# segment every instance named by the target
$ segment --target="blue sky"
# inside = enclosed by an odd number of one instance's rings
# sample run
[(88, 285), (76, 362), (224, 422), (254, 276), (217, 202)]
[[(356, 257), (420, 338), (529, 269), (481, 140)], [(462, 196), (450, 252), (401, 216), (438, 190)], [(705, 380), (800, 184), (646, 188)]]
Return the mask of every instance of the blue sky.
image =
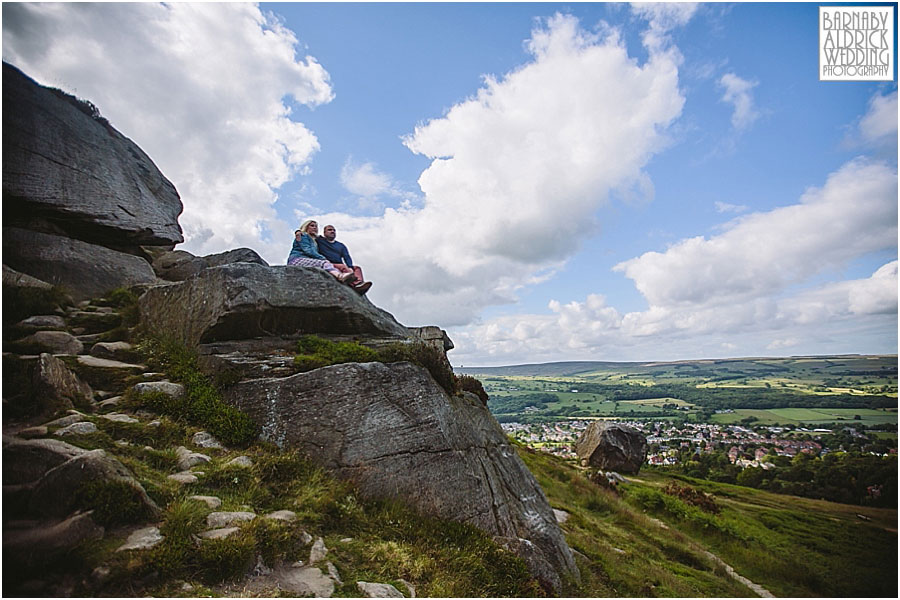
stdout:
[(184, 202), (185, 249), (200, 255), (247, 245), (274, 264), (284, 263), (294, 228), (307, 216), (333, 224), (374, 285), (368, 297), (407, 325), (439, 324), (457, 344), (450, 361), (471, 366), (566, 360), (670, 360), (714, 357), (848, 353), (897, 353), (897, 82), (821, 82), (818, 77), (818, 3), (723, 4), (485, 3), (3, 4), (3, 56), (35, 79), (93, 101), (114, 126), (137, 142), (175, 184)]

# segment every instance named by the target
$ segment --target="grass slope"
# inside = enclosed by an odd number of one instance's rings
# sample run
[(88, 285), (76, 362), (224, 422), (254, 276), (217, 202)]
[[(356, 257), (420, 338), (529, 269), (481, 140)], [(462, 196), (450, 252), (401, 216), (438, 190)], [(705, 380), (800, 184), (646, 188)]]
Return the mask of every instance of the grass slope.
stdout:
[[(743, 487), (650, 472), (641, 473), (619, 488), (619, 496), (586, 480), (583, 470), (557, 457), (519, 447), (520, 454), (547, 493), (552, 506), (572, 514), (563, 526), (571, 546), (590, 560), (581, 562), (587, 589), (599, 595), (624, 596), (754, 596), (753, 591), (727, 578), (724, 568), (705, 555), (704, 550), (712, 552), (740, 574), (779, 597), (897, 597), (897, 511), (846, 505), (774, 494)], [(721, 512), (713, 515), (661, 491), (672, 482), (712, 494)]]

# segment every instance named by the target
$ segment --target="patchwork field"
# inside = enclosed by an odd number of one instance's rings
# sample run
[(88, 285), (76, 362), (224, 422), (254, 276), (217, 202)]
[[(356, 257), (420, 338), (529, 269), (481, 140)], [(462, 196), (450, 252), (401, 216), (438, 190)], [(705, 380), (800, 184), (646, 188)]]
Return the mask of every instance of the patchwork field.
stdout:
[(710, 423), (736, 423), (753, 416), (760, 424), (817, 424), (855, 422), (862, 425), (897, 424), (897, 357), (892, 355), (878, 356), (843, 356), (682, 361), (671, 363), (598, 363), (584, 362), (467, 369), (462, 371), (480, 378), (491, 400), (489, 407), (499, 417), (523, 416), (533, 419), (611, 417), (685, 419), (702, 418)]

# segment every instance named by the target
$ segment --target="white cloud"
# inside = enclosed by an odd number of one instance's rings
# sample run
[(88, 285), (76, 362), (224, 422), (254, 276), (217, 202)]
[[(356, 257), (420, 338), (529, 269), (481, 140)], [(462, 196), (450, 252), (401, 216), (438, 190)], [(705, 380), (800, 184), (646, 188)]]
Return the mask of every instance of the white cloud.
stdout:
[(643, 43), (652, 50), (662, 50), (669, 42), (669, 35), (671, 31), (688, 23), (698, 9), (698, 3), (684, 2), (671, 3), (659, 2), (638, 2), (630, 4), (633, 13), (648, 21), (649, 27), (643, 34)]
[(727, 73), (719, 79), (719, 85), (725, 89), (722, 101), (731, 103), (734, 107), (731, 120), (733, 127), (738, 130), (744, 130), (758, 118), (759, 114), (755, 107), (751, 91), (759, 82), (746, 80), (732, 73)]
[[(550, 314), (508, 316), (450, 332), (457, 346), (453, 359), (464, 364), (509, 363), (509, 357), (527, 356), (529, 361), (594, 358), (598, 360), (659, 359), (717, 356), (737, 348), (730, 340), (740, 336), (742, 348), (756, 348), (757, 352), (790, 348), (823, 353), (853, 351), (845, 345), (846, 328), (867, 332), (869, 339), (890, 352), (892, 322), (895, 330), (898, 301), (897, 260), (886, 263), (865, 279), (839, 280), (842, 269), (850, 262), (873, 252), (897, 248), (897, 172), (883, 164), (853, 160), (828, 177), (824, 187), (808, 189), (796, 204), (746, 216), (729, 223), (725, 232), (710, 239), (694, 238), (677, 243), (664, 252), (650, 252), (615, 267), (633, 280), (650, 305), (646, 310), (622, 314), (598, 295), (589, 295), (584, 302), (549, 302)], [(814, 277), (828, 275), (838, 280), (810, 285)]]
[(341, 186), (356, 197), (356, 209), (365, 214), (378, 214), (383, 212), (385, 207), (383, 199), (392, 198), (401, 200), (401, 207), (408, 208), (418, 199), (416, 195), (401, 188), (390, 174), (380, 171), (374, 162), (356, 163), (352, 157), (348, 157), (340, 173)]
[(737, 205), (723, 202), (719, 201), (715, 201), (715, 208), (718, 213), (742, 213), (747, 211), (748, 207), (745, 205)]
[[(583, 30), (575, 17), (557, 15), (539, 24), (527, 43), (530, 61), (502, 77), (488, 77), (474, 96), (450, 108), (444, 116), (420, 124), (404, 141), (409, 148), (433, 161), (418, 179), (424, 196), (420, 207), (387, 208), (382, 216), (365, 219), (336, 214), (317, 217), (337, 224), (353, 255), (375, 282), (370, 297), (409, 324), (440, 322), (444, 327), (472, 322), (486, 305), (513, 302), (516, 288), (561, 266), (578, 248), (577, 240), (596, 230), (595, 211), (606, 202), (610, 191), (647, 186), (642, 167), (667, 144), (666, 128), (680, 113), (684, 100), (678, 89), (677, 65), (672, 55), (652, 53), (642, 66), (632, 59), (613, 30), (605, 38)], [(374, 177), (372, 189), (385, 185), (387, 179)], [(390, 252), (385, 252), (385, 240), (393, 240)], [(378, 283), (390, 280), (390, 288)]]
[(896, 314), (898, 306), (898, 264), (896, 260), (879, 267), (869, 278), (834, 282), (800, 294), (781, 303), (781, 313), (795, 322), (804, 323), (817, 323), (827, 319), (852, 315), (863, 315)]
[[(231, 3), (73, 3), (69, 4), (7, 3), (3, 6), (3, 56), (43, 84), (60, 87), (92, 101), (115, 127), (138, 143), (179, 190), (186, 209), (180, 219), (187, 240), (183, 248), (200, 255), (248, 245), (273, 262), (283, 262), (283, 239), (290, 239), (293, 227), (275, 217), (276, 189), (306, 167), (320, 145), (314, 134), (294, 119), (283, 99), (286, 95), (309, 107), (329, 102), (333, 96), (327, 71), (312, 57), (297, 57), (297, 39), (272, 16), (262, 13), (256, 5)], [(265, 230), (277, 244), (259, 240)]]
[(898, 125), (898, 94), (896, 90), (886, 95), (876, 94), (870, 99), (867, 113), (859, 121), (859, 137), (864, 144), (872, 146), (887, 145), (896, 152)]
[(795, 347), (800, 344), (800, 340), (796, 338), (787, 338), (785, 339), (778, 339), (773, 341), (765, 347), (770, 350), (780, 350)]
[[(369, 296), (409, 324), (440, 323), (447, 326), (472, 322), (487, 305), (513, 302), (518, 288), (563, 268), (567, 258), (578, 251), (578, 240), (596, 231), (595, 213), (613, 191), (651, 193), (643, 166), (668, 144), (666, 129), (680, 114), (685, 100), (678, 87), (678, 52), (652, 47), (642, 64), (629, 55), (616, 30), (607, 27), (602, 35), (584, 30), (575, 17), (557, 15), (538, 24), (525, 46), (531, 55), (525, 64), (502, 76), (487, 76), (473, 97), (452, 107), (444, 116), (422, 123), (404, 140), (409, 149), (432, 160), (419, 179), (423, 199), (413, 204), (374, 163), (348, 164), (343, 174), (346, 188), (375, 207), (387, 193), (405, 200), (375, 217), (305, 214), (335, 224), (375, 286)], [(294, 225), (278, 220), (273, 207), (278, 187), (308, 167), (319, 145), (316, 136), (294, 118), (283, 99), (286, 94), (311, 107), (333, 98), (327, 71), (311, 57), (298, 58), (296, 36), (252, 4), (4, 4), (4, 56), (32, 76), (90, 99), (114, 125), (139, 144), (178, 188), (186, 208), (181, 220), (188, 241), (183, 248), (198, 254), (249, 245), (273, 263), (282, 263)], [(673, 9), (647, 15), (659, 33), (687, 20), (689, 11)]]
[(349, 158), (341, 170), (341, 182), (344, 188), (353, 194), (364, 197), (374, 197), (391, 192), (393, 187), (392, 178), (388, 174), (378, 171), (374, 163), (368, 162), (361, 164), (355, 163)]
[(897, 239), (897, 172), (883, 164), (856, 160), (847, 164), (830, 176), (823, 187), (808, 190), (797, 204), (762, 213), (755, 213), (736, 220), (728, 231), (710, 239), (699, 237), (684, 240), (662, 253), (652, 251), (618, 265), (614, 268), (635, 281), (637, 288), (653, 306), (673, 306), (696, 303), (727, 303), (771, 293), (823, 271), (842, 267), (849, 261), (866, 253), (895, 247)]

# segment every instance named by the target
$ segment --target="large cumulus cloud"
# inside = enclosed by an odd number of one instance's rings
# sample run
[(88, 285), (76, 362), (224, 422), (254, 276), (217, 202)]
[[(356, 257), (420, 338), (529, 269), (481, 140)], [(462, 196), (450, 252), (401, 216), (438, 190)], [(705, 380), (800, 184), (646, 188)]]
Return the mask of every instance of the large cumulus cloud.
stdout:
[(576, 239), (596, 232), (595, 213), (613, 190), (635, 188), (648, 192), (648, 181), (641, 168), (667, 145), (666, 129), (680, 114), (684, 101), (678, 86), (678, 53), (665, 50), (653, 51), (643, 65), (630, 56), (615, 30), (607, 29), (601, 34), (585, 30), (575, 17), (557, 15), (537, 25), (526, 45), (531, 57), (527, 63), (500, 77), (486, 77), (483, 86), (470, 98), (450, 108), (445, 115), (422, 123), (404, 140), (407, 147), (433, 161), (418, 179), (424, 199), (421, 205), (386, 210), (382, 217), (360, 221), (345, 215), (324, 215), (321, 219), (345, 221), (342, 236), (353, 243), (355, 259), (366, 264), (375, 278), (392, 282), (392, 289), (374, 287), (371, 296), (409, 323), (438, 322), (445, 326), (469, 323), (488, 305), (514, 301), (514, 290), (559, 268), (578, 248)]

